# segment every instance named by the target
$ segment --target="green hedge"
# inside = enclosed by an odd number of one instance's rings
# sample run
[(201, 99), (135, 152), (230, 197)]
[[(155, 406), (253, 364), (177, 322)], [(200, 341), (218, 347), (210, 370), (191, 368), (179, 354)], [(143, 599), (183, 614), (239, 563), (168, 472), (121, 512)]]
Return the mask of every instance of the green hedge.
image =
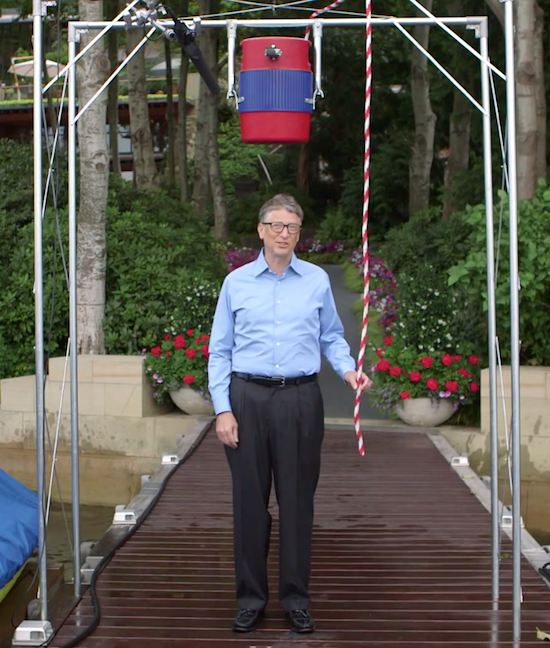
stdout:
[[(105, 338), (107, 353), (137, 353), (163, 335), (165, 331), (184, 326), (206, 327), (212, 317), (218, 289), (225, 272), (222, 248), (212, 237), (206, 224), (188, 208), (184, 209), (178, 201), (162, 191), (136, 192), (129, 185), (114, 181), (110, 196), (107, 220), (107, 264)], [(3, 263), (0, 270), (0, 378), (34, 373), (34, 223), (28, 219), (26, 223), (19, 220), (20, 211), (0, 208), (0, 227), (3, 233), (2, 241)], [(68, 293), (60, 250), (60, 240), (67, 259), (67, 213), (62, 210), (58, 215), (51, 209), (46, 212), (43, 229), (44, 267), (44, 334), (46, 355), (65, 354), (68, 328)], [(27, 176), (21, 187), (29, 200), (28, 183), (33, 181)], [(20, 165), (14, 164), (15, 173), (21, 172)]]

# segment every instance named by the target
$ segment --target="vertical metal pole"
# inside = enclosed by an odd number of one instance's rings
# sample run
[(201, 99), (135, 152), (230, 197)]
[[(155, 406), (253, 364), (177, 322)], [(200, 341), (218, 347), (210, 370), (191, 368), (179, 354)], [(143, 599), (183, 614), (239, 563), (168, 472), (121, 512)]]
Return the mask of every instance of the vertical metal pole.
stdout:
[(41, 620), (46, 621), (48, 616), (47, 567), (47, 546), (44, 507), (45, 451), (44, 436), (44, 377), (45, 373), (44, 362), (44, 334), (43, 325), (44, 315), (43, 292), (43, 231), (42, 214), (43, 198), (42, 165), (42, 64), (43, 57), (42, 10), (41, 0), (33, 0), (33, 138), (34, 160), (34, 237), (35, 309), (35, 382), (36, 404), (36, 460), (38, 503), (39, 590), (38, 597), (41, 604)]
[(483, 113), (483, 139), (486, 217), (486, 254), (488, 313), (489, 394), (491, 470), (491, 513), (492, 535), (492, 600), (495, 605), (499, 599), (499, 571), (500, 537), (498, 483), (498, 450), (496, 367), (496, 326), (494, 232), (493, 211), (493, 195), (490, 98), (488, 39), (488, 22), (486, 18), (479, 26), (480, 52), (483, 59), (481, 66), (481, 84)]
[(69, 23), (68, 45), (69, 49), (68, 116), (68, 181), (69, 201), (68, 208), (69, 230), (69, 319), (70, 353), (71, 448), (72, 506), (72, 521), (74, 552), (73, 560), (74, 576), (74, 591), (75, 597), (80, 597), (81, 586), (80, 565), (80, 530), (79, 507), (80, 502), (79, 491), (79, 443), (78, 420), (78, 380), (77, 345), (77, 286), (76, 282), (77, 266), (77, 251), (76, 176), (76, 66), (74, 62), (76, 54), (77, 30)]
[(235, 98), (236, 106), (238, 110), (238, 94), (235, 88), (235, 53), (236, 31), (236, 26), (234, 21), (228, 21), (227, 26), (228, 50), (227, 60), (228, 82), (228, 86), (227, 99)]
[(519, 283), (518, 260), (517, 201), (516, 115), (515, 94), (514, 20), (513, 15), (514, 8), (512, 0), (504, 0), (505, 16), (506, 68), (507, 79), (506, 86), (508, 149), (509, 198), (510, 315), (511, 335), (511, 394), (512, 412), (511, 416), (512, 480), (513, 550), (513, 640), (519, 643), (521, 636), (521, 474), (520, 470), (521, 456), (521, 445), (519, 419), (520, 413), (519, 386)]

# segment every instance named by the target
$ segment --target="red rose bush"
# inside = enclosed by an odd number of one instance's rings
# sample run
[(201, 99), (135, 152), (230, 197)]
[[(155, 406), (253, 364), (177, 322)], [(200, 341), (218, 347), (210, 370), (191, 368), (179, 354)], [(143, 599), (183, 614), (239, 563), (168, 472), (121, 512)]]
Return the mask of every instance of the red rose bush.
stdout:
[(165, 335), (163, 340), (146, 351), (144, 364), (146, 375), (153, 386), (155, 399), (160, 402), (166, 401), (170, 391), (175, 391), (185, 385), (189, 386), (201, 392), (203, 396), (208, 397), (207, 386), (207, 367), (209, 348), (209, 335), (193, 328), (189, 328), (174, 335), (169, 334)]
[(391, 336), (386, 336), (383, 347), (376, 349), (377, 361), (373, 368), (374, 387), (370, 390), (376, 408), (392, 414), (398, 402), (412, 398), (427, 397), (434, 399), (447, 399), (453, 402), (455, 409), (474, 400), (479, 392), (479, 356), (471, 354), (432, 351), (428, 352), (419, 351), (415, 348), (407, 347)]

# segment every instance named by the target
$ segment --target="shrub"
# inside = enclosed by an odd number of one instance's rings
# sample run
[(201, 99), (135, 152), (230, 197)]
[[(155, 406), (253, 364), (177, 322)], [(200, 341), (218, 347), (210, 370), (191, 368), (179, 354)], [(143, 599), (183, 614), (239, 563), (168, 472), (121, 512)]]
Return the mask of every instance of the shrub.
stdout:
[(479, 340), (478, 332), (471, 327), (471, 306), (460, 288), (447, 286), (448, 274), (444, 271), (439, 271), (430, 264), (423, 264), (416, 268), (414, 274), (400, 273), (397, 278), (397, 295), (398, 303), (396, 320), (392, 327), (392, 331), (402, 342), (405, 347), (409, 347), (425, 352), (450, 351), (467, 346), (479, 354), (484, 354), (485, 347), (478, 348)]
[(338, 240), (351, 241), (356, 244), (360, 241), (361, 235), (361, 224), (360, 211), (353, 216), (347, 214), (340, 208), (330, 208), (327, 212), (316, 232), (316, 237), (322, 241)]
[[(212, 296), (225, 272), (220, 245), (214, 242), (203, 223), (197, 220), (178, 226), (152, 220), (143, 212), (121, 213), (109, 210), (107, 245), (108, 262), (106, 315), (104, 328), (106, 349), (110, 353), (135, 353), (143, 347), (152, 345), (170, 326), (209, 325), (215, 306)], [(209, 295), (197, 313), (197, 306), (186, 308), (187, 298), (196, 289)]]
[[(520, 203), (518, 218), (518, 243), (520, 286), (519, 294), (521, 357), (523, 363), (535, 365), (550, 365), (550, 349), (547, 339), (547, 332), (550, 328), (550, 189), (542, 180), (533, 199)], [(484, 322), (487, 306), (485, 237), (485, 210), (483, 205), (466, 208), (463, 217), (468, 225), (470, 233), (466, 242), (468, 251), (464, 258), (454, 264), (449, 271), (449, 285), (459, 285), (467, 295), (471, 319), (470, 326), (485, 334)], [(502, 220), (500, 237), (496, 243), (499, 263), (496, 286), (497, 332), (501, 340), (501, 352), (503, 360), (508, 361), (510, 357), (509, 348), (510, 325), (509, 320), (509, 221), (505, 216)], [(506, 196), (501, 196), (506, 209)]]
[[(17, 229), (17, 242), (4, 260), (1, 277), (0, 308), (2, 315), (0, 322), (0, 378), (34, 373), (34, 337), (35, 333), (34, 290), (34, 224), (30, 222)], [(43, 223), (44, 313), (44, 349), (46, 355), (61, 354), (65, 352), (68, 327), (68, 295), (59, 252), (56, 220), (52, 211), (48, 210)], [(62, 240), (67, 241), (66, 213), (62, 212), (59, 219)]]
[(413, 215), (409, 221), (388, 231), (383, 244), (380, 248), (380, 254), (392, 271), (397, 274), (403, 272), (414, 274), (419, 263), (430, 263), (436, 271), (446, 270), (454, 263), (463, 258), (467, 254), (469, 244), (468, 240), (472, 227), (465, 219), (463, 213), (455, 213), (446, 219), (442, 218), (440, 209), (433, 208)]
[[(131, 212), (120, 213), (113, 205), (117, 195), (111, 195), (107, 221), (107, 260), (105, 338), (107, 353), (139, 353), (145, 345), (150, 345), (173, 326), (186, 326), (189, 319), (206, 328), (210, 326), (218, 288), (225, 271), (221, 247), (212, 238), (205, 224), (163, 192), (155, 191), (148, 195), (115, 184), (115, 191), (125, 206), (132, 205), (132, 196), (136, 199)], [(0, 210), (0, 226), (5, 225), (7, 243), (0, 279), (0, 307), (2, 314), (0, 325), (0, 377), (15, 376), (34, 372), (34, 226), (32, 222), (17, 226), (12, 222), (12, 212)], [(44, 222), (44, 331), (46, 356), (65, 354), (68, 329), (68, 295), (60, 257), (58, 240), (62, 239), (67, 259), (67, 213), (60, 212), (58, 226), (53, 210), (47, 210)]]

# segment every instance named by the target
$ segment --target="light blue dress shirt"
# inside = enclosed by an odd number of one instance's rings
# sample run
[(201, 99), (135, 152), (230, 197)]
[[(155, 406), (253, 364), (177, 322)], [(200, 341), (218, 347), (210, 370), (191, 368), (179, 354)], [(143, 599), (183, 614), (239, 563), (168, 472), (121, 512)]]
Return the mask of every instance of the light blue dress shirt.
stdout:
[(320, 372), (321, 352), (341, 377), (348, 371), (355, 369), (355, 360), (351, 357), (349, 346), (343, 336), (343, 326), (336, 309), (327, 273), (318, 266), (298, 259), (294, 254), (284, 274), (278, 275), (269, 269), (262, 250), (256, 260), (233, 271), (225, 279), (219, 297), (212, 327), (209, 349), (209, 388), (216, 414), (230, 410), (229, 387), (232, 371), (265, 376), (296, 377)]

